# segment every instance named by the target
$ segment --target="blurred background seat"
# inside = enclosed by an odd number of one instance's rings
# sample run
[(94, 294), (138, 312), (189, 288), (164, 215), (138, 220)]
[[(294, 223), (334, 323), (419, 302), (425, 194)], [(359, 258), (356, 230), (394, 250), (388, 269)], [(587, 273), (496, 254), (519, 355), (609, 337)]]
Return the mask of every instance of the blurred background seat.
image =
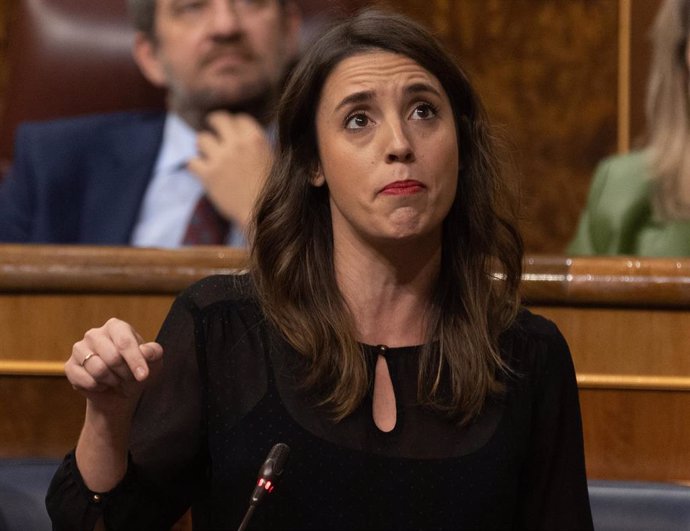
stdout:
[(55, 459), (0, 459), (0, 531), (51, 531), (51, 524), (45, 506), (45, 496), (52, 477), (60, 461)]
[[(679, 531), (690, 530), (690, 487), (667, 483), (652, 482), (589, 480), (589, 491), (595, 531)], [(49, 531), (51, 527), (44, 503), (45, 495), (51, 479), (59, 464), (59, 459), (0, 459), (0, 531)]]
[(12, 155), (14, 132), (19, 121), (42, 120), (74, 115), (142, 108), (161, 108), (164, 104), (162, 92), (154, 88), (143, 78), (132, 59), (130, 51), (133, 32), (126, 14), (126, 2), (121, 0), (14, 0), (7, 32), (8, 41), (7, 58), (8, 77), (4, 104), (0, 114), (0, 171), (6, 170)]
[(589, 480), (589, 492), (595, 531), (690, 531), (690, 487), (667, 483), (622, 481)]

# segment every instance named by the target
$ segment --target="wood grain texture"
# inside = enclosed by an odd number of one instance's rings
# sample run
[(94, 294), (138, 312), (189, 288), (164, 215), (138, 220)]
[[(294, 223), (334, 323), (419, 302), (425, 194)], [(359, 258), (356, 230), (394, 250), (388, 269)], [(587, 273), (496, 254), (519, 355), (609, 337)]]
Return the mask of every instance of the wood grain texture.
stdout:
[(172, 294), (178, 292), (197, 279), (213, 274), (224, 274), (246, 266), (246, 251), (238, 248), (203, 246), (177, 249), (172, 252), (166, 249), (72, 245), (32, 245), (0, 244), (0, 290), (8, 293), (85, 292), (106, 293), (112, 291), (119, 293), (129, 292), (160, 293)]
[[(9, 29), (11, 17), (14, 10), (17, 0), (0, 0), (0, 116), (3, 115), (5, 100), (4, 96), (6, 91), (6, 86), (9, 74), (7, 60), (7, 54), (9, 39)], [(1, 167), (0, 172), (4, 169)]]
[(577, 371), (584, 374), (652, 375), (660, 376), (690, 376), (690, 310), (633, 309), (616, 307), (602, 308), (574, 307), (551, 307), (539, 306), (532, 309), (556, 322), (570, 346)]
[(630, 123), (629, 142), (633, 149), (642, 143), (646, 126), (645, 107), (644, 103), (646, 96), (651, 55), (651, 42), (649, 37), (652, 23), (663, 0), (630, 0), (631, 5), (630, 64), (629, 90), (630, 94), (629, 123)]
[(131, 323), (137, 323), (136, 327), (146, 340), (154, 340), (173, 299), (174, 295), (147, 294), (143, 293), (135, 295), (102, 293), (94, 294), (45, 294), (5, 295), (0, 298), (0, 360), (66, 360), (74, 343), (82, 338), (87, 329), (100, 326), (110, 317), (117, 316)]
[(505, 139), (515, 166), (515, 176), (521, 184), (523, 221), (522, 228), (528, 252), (561, 252), (571, 237), (586, 197), (593, 168), (602, 157), (616, 151), (617, 95), (618, 2), (579, 0), (556, 2), (549, 0), (476, 0), (459, 2), (444, 0), (401, 0), (394, 3), (396, 7), (431, 26), (470, 74), (501, 137)]
[(0, 380), (0, 457), (60, 457), (75, 445), (81, 426), (84, 410), (84, 399), (74, 391), (65, 378), (47, 377), (13, 377), (3, 376)]
[[(686, 419), (690, 417), (690, 260), (615, 258), (569, 258), (558, 256), (529, 256), (526, 261), (523, 291), (532, 310), (556, 321), (570, 345), (578, 375), (582, 405), (588, 471), (591, 478), (690, 481), (688, 451), (690, 440)], [(72, 345), (89, 326), (99, 325), (114, 313), (130, 321), (149, 338), (155, 334), (175, 293), (200, 276), (244, 267), (247, 256), (240, 252), (228, 256), (223, 248), (196, 249), (191, 252), (135, 249), (39, 246), (0, 246), (0, 313), (0, 456), (61, 455), (73, 445), (83, 412), (83, 401), (67, 384), (58, 367), (68, 356)], [(34, 376), (52, 371), (53, 377)]]
[(225, 274), (245, 267), (247, 259), (246, 251), (222, 247), (214, 247), (174, 250), (104, 247), (39, 245), (6, 245), (0, 245), (0, 360), (57, 361), (66, 359), (74, 342), (82, 338), (86, 329), (102, 325), (109, 317), (116, 316), (134, 324), (145, 338), (154, 339), (175, 295), (197, 279), (214, 274)]
[(580, 390), (580, 397), (583, 420), (588, 476), (593, 479), (608, 479), (665, 481), (687, 483), (690, 479), (690, 424), (687, 420), (690, 412), (690, 392), (657, 391), (653, 392), (609, 390)]
[(636, 257), (583, 257), (571, 258), (560, 256), (537, 255), (526, 257), (521, 293), (528, 303), (534, 305), (545, 303), (551, 305), (591, 305), (646, 308), (653, 307), (670, 307), (687, 308), (690, 303), (690, 259), (660, 259)]

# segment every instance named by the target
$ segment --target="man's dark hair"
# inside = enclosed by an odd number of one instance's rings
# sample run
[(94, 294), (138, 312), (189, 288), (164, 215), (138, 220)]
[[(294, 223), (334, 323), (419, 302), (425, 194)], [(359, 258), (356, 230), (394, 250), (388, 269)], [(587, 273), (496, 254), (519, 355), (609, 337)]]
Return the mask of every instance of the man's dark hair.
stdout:
[(127, 0), (127, 5), (130, 19), (133, 26), (137, 31), (140, 31), (150, 37), (154, 36), (156, 4), (157, 0)]

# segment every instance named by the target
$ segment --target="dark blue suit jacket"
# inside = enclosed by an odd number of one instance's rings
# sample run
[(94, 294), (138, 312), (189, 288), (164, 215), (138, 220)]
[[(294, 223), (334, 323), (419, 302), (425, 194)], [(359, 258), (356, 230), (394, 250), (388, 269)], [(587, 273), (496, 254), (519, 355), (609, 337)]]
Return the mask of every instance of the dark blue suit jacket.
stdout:
[(18, 129), (13, 164), (9, 174), (0, 184), (0, 242), (101, 244), (106, 245), (128, 245), (146, 189), (151, 177), (161, 143), (165, 114), (161, 112), (129, 112), (75, 118), (23, 125)]

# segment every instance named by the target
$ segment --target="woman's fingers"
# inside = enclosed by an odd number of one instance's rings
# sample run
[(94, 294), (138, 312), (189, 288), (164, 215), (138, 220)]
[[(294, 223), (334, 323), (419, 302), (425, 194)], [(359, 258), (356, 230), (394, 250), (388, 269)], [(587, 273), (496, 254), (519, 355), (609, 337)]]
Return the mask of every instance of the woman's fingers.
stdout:
[(142, 353), (142, 354), (149, 364), (150, 365), (158, 362), (162, 360), (163, 354), (163, 349), (161, 345), (155, 342), (149, 342), (138, 345)]
[(142, 340), (140, 335), (126, 322), (116, 319), (110, 319), (102, 329), (96, 329), (88, 332), (85, 338), (90, 344), (94, 350), (111, 371), (119, 376), (123, 381), (142, 380), (148, 376), (147, 362), (139, 349), (139, 344)]
[(100, 354), (98, 349), (91, 349), (82, 344), (76, 347), (76, 358), (82, 360), (79, 364), (80, 369), (94, 380), (98, 384), (104, 385), (110, 387), (115, 387), (120, 385), (121, 377), (110, 368)]
[[(100, 335), (95, 338), (99, 341), (98, 347), (104, 349), (102, 356), (109, 367), (124, 380), (129, 380), (133, 377), (139, 381), (146, 379), (149, 373), (148, 364), (139, 347), (141, 336), (126, 322), (112, 318), (105, 324), (107, 339)], [(102, 352), (97, 349), (98, 354)]]
[[(119, 377), (111, 373), (104, 375), (101, 370), (94, 370), (93, 375), (90, 371), (93, 365), (97, 365), (99, 361), (98, 357), (95, 352), (86, 347), (82, 340), (73, 346), (72, 354), (65, 365), (65, 373), (69, 381), (75, 389), (87, 392), (94, 392), (119, 385), (120, 381)], [(95, 378), (99, 377), (100, 381)]]
[(65, 366), (65, 372), (73, 387), (89, 392), (111, 388), (116, 389), (126, 387), (149, 378), (151, 366), (159, 365), (163, 354), (162, 347), (154, 342), (144, 344), (141, 336), (126, 322), (112, 318), (104, 326), (87, 331), (83, 339), (73, 346), (72, 354)]

